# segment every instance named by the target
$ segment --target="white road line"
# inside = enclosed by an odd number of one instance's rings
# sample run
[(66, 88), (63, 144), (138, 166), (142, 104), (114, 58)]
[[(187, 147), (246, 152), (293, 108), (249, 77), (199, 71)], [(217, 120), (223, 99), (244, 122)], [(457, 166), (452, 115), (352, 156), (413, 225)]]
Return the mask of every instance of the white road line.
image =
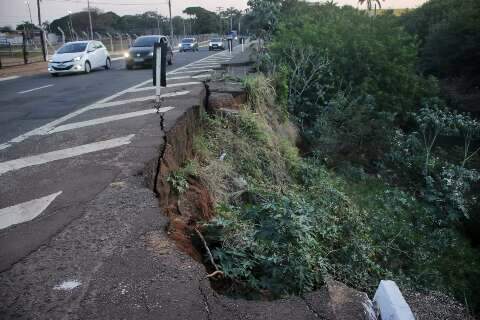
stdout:
[(17, 76), (9, 76), (11, 77), (6, 77), (0, 78), (0, 82), (3, 81), (13, 80), (21, 77)]
[(214, 70), (212, 69), (202, 69), (198, 70), (188, 70), (182, 71), (184, 70), (178, 71), (172, 74), (177, 74), (192, 73), (196, 73), (209, 72)]
[[(197, 85), (202, 84), (202, 82), (201, 82), (195, 81), (197, 82), (188, 82), (178, 83), (168, 84), (167, 82), (167, 89), (170, 88), (186, 86)], [(153, 90), (156, 88), (152, 86), (148, 86), (150, 87), (144, 87), (133, 89), (129, 92), (139, 92), (144, 91)], [(186, 77), (189, 78), (191, 77)]]
[(123, 56), (121, 57), (111, 58), (111, 62), (112, 61), (122, 60), (125, 59)]
[[(117, 106), (130, 103), (153, 100), (157, 97), (154, 95), (150, 96), (148, 96), (130, 99), (114, 101), (98, 104), (92, 106), (91, 110)], [(160, 96), (162, 98), (172, 97), (184, 95), (185, 95), (191, 92), (189, 91), (179, 91), (177, 92), (167, 93)]]
[(32, 136), (38, 135), (42, 135), (53, 129), (56, 126), (74, 117), (92, 109), (92, 107), (98, 104), (106, 102), (112, 100), (125, 93), (129, 90), (133, 88), (139, 87), (151, 81), (150, 79), (128, 88), (113, 95), (100, 100), (95, 103), (77, 110), (62, 117), (33, 130), (28, 132), (8, 141), (9, 144), (21, 142)]
[(182, 76), (167, 78), (167, 82), (168, 80), (172, 80), (189, 79), (194, 79), (192, 78), (198, 79), (207, 77), (211, 76), (208, 74), (205, 74), (201, 75), (193, 76), (185, 75), (187, 76)]
[[(100, 100), (92, 104), (77, 110), (62, 117), (48, 123), (42, 126), (27, 132), (23, 134), (12, 139), (6, 143), (2, 144), (4, 150), (5, 149), (11, 146), (15, 143), (19, 143), (27, 139), (32, 136), (45, 134), (45, 133), (50, 131), (56, 126), (74, 117), (92, 109), (92, 106), (110, 101), (122, 95), (130, 90), (135, 88), (140, 87), (152, 81), (153, 80), (149, 79), (144, 81), (126, 89), (116, 93), (110, 96)], [(220, 55), (220, 53), (215, 53), (217, 54), (210, 55), (206, 57), (188, 64), (184, 66), (173, 70), (167, 73), (167, 75), (172, 74), (177, 70), (193, 65), (196, 63), (204, 61)]]
[(12, 206), (6, 208), (0, 209), (0, 229), (6, 228), (10, 226), (32, 220), (39, 215), (54, 201), (56, 197), (62, 193), (62, 191), (40, 198), (29, 201)]
[(190, 71), (190, 69), (194, 69), (211, 68), (218, 67), (221, 65), (219, 64), (210, 64), (206, 65), (195, 65), (188, 68)]
[(39, 90), (50, 87), (54, 86), (52, 85), (54, 84), (51, 84), (47, 85), (35, 88), (28, 90), (17, 92), (19, 94), (23, 94)]
[(133, 134), (127, 136), (93, 143), (78, 146), (37, 155), (21, 158), (0, 163), (0, 175), (10, 171), (21, 169), (27, 167), (44, 164), (50, 162), (69, 158), (85, 154), (103, 150), (115, 148), (124, 145), (129, 144), (134, 136)]
[(10, 147), (11, 145), (7, 143), (2, 143), (4, 144), (0, 144), (0, 150), (6, 149)]
[[(117, 115), (98, 118), (91, 120), (73, 123), (69, 123), (58, 127), (47, 133), (50, 134), (86, 127), (93, 126), (106, 123), (137, 117), (143, 116), (145, 115), (157, 113), (157, 110), (153, 108), (149, 109), (135, 112), (119, 114)], [(172, 107), (165, 107), (158, 110), (159, 113), (164, 113), (175, 108)]]

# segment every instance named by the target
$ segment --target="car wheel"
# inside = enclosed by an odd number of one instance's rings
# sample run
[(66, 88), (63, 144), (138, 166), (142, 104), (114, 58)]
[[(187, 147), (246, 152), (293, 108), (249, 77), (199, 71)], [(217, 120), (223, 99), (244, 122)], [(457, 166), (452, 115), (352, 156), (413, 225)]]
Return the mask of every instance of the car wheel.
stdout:
[(51, 76), (53, 77), (57, 77), (60, 75), (57, 73), (51, 73)]
[(111, 59), (109, 58), (106, 59), (105, 69), (107, 70), (111, 69)]
[(91, 72), (91, 66), (89, 61), (86, 61), (85, 63), (84, 72), (87, 74)]

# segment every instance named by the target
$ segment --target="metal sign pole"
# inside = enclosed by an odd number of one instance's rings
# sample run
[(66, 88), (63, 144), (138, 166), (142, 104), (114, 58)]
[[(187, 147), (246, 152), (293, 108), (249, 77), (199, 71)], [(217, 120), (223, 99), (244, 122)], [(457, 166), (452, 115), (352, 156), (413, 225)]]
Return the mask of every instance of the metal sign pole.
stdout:
[(160, 103), (161, 87), (160, 74), (161, 76), (161, 68), (162, 62), (161, 64), (162, 51), (162, 47), (157, 45), (156, 50), (155, 68), (156, 82), (156, 89), (155, 87), (156, 93), (156, 103), (158, 104)]
[(154, 59), (152, 77), (153, 75), (153, 84), (155, 88), (156, 97), (155, 102), (155, 108), (160, 111), (162, 101), (161, 96), (161, 86), (166, 87), (167, 83), (166, 82), (166, 61), (168, 48), (166, 40), (163, 40), (159, 43), (154, 43)]

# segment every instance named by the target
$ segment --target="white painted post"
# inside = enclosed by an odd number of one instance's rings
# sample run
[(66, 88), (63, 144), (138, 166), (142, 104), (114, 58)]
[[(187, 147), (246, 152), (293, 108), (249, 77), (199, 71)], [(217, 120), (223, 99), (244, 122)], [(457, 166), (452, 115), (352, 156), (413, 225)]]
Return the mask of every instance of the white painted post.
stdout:
[(376, 308), (380, 311), (381, 319), (398, 320), (416, 320), (409, 306), (405, 300), (398, 287), (394, 281), (388, 280), (381, 280), (380, 284), (375, 294), (374, 301)]
[(159, 46), (157, 47), (156, 58), (156, 66), (155, 64), (156, 71), (155, 69), (156, 75), (156, 89), (155, 87), (156, 93), (156, 101), (158, 105), (160, 103), (161, 87), (161, 78), (160, 80), (161, 74), (161, 61), (162, 53), (161, 46)]

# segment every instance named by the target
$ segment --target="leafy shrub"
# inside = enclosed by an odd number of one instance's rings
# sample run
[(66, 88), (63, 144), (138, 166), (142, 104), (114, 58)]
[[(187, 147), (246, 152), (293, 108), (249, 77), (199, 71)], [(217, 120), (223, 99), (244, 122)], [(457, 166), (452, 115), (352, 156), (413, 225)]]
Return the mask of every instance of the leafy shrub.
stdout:
[(420, 66), (422, 70), (441, 77), (464, 76), (470, 79), (472, 87), (480, 85), (480, 68), (478, 63), (480, 48), (480, 3), (476, 0), (464, 0), (460, 6), (456, 0), (432, 0), (427, 2), (420, 7), (408, 13), (401, 18), (403, 24), (408, 31), (418, 37), (421, 43), (420, 58)]
[(189, 161), (179, 169), (172, 172), (170, 174), (167, 178), (167, 182), (169, 182), (174, 191), (178, 194), (181, 194), (187, 191), (189, 187), (188, 180), (188, 176), (197, 176), (198, 164), (194, 161)]

